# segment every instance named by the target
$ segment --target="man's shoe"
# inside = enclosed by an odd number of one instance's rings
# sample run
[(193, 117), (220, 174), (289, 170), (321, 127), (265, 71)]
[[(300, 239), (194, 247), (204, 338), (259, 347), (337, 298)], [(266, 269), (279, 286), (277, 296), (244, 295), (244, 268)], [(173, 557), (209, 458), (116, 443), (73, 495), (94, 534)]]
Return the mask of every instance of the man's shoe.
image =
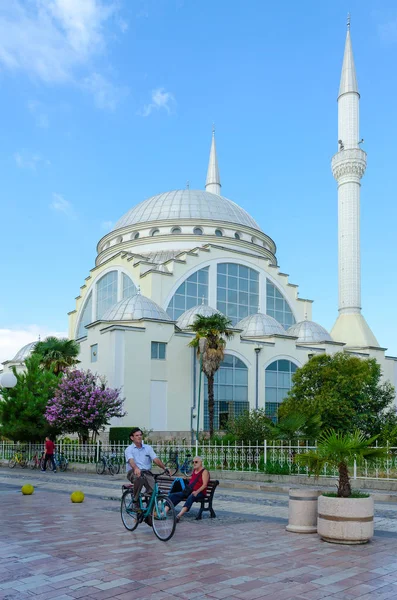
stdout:
[(41, 472), (47, 472), (43, 469), (41, 469)]
[(55, 474), (57, 472), (55, 468), (53, 471)]
[(153, 524), (152, 517), (150, 514), (149, 516), (147, 516), (144, 520), (146, 524), (150, 527), (152, 527), (152, 522)]

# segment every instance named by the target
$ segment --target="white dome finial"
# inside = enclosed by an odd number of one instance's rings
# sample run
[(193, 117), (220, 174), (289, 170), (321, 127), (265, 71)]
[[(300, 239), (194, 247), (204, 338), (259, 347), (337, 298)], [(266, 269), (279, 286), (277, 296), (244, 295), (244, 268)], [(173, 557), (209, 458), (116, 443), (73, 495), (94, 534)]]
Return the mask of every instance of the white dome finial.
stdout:
[(217, 195), (221, 195), (221, 186), (218, 163), (217, 159), (215, 137), (215, 126), (213, 123), (212, 130), (212, 138), (210, 154), (207, 174), (206, 183), (205, 187), (207, 192), (212, 193)]

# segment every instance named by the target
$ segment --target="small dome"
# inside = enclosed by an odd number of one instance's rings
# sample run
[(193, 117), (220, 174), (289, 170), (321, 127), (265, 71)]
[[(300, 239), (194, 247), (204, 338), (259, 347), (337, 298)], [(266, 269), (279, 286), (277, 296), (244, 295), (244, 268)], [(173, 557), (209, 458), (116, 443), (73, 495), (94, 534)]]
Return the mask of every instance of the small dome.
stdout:
[(197, 315), (206, 316), (211, 316), (216, 313), (221, 314), (218, 310), (204, 304), (202, 304), (191, 308), (186, 311), (181, 315), (177, 321), (177, 325), (180, 329), (184, 330), (189, 328), (189, 326), (193, 324)]
[(176, 223), (180, 220), (191, 220), (195, 222), (203, 220), (221, 221), (239, 225), (243, 225), (261, 231), (260, 227), (250, 215), (238, 205), (224, 197), (201, 190), (192, 190), (186, 189), (162, 193), (145, 200), (128, 211), (116, 224), (113, 231), (124, 227), (141, 223), (168, 220)]
[(19, 350), (12, 360), (12, 362), (24, 362), (32, 353), (37, 343), (37, 340), (26, 345)]
[(298, 338), (297, 342), (306, 343), (317, 343), (326, 341), (333, 342), (332, 338), (325, 328), (318, 324), (312, 321), (306, 320), (295, 323), (286, 331), (290, 335)]
[(242, 330), (242, 335), (246, 337), (257, 337), (277, 335), (287, 335), (286, 331), (280, 323), (271, 316), (261, 313), (255, 313), (241, 320), (235, 327)]
[(110, 307), (101, 318), (101, 321), (123, 321), (150, 320), (171, 321), (170, 317), (162, 308), (149, 298), (148, 298), (138, 293), (130, 297), (124, 299)]

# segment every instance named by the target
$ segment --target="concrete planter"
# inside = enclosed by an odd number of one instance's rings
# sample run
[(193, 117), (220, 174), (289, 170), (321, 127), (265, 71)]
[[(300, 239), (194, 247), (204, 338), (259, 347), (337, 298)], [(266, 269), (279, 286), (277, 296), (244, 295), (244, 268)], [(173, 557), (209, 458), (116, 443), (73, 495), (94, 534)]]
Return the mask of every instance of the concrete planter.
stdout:
[(342, 544), (363, 544), (369, 541), (373, 537), (374, 531), (374, 502), (373, 497), (363, 498), (338, 498), (334, 497), (320, 496), (318, 500), (318, 533), (324, 541)]
[(317, 511), (318, 497), (321, 492), (313, 489), (289, 489), (289, 521), (286, 530), (290, 532), (299, 533), (317, 533)]

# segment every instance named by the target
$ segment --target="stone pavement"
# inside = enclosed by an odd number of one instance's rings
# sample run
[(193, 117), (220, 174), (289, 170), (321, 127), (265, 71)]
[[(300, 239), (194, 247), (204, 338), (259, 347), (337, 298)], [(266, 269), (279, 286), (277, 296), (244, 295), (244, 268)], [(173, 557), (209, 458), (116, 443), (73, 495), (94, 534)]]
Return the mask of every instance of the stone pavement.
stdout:
[[(247, 499), (247, 491), (217, 489), (214, 502), (218, 519), (195, 521), (193, 512), (179, 525), (173, 539), (166, 543), (160, 542), (148, 526), (142, 523), (133, 534), (124, 529), (120, 519), (118, 497), (121, 483), (104, 476), (83, 476), (0, 469), (0, 599), (67, 600), (75, 598), (133, 600), (224, 599), (315, 600), (325, 598), (344, 600), (384, 600), (397, 598), (397, 505), (377, 503), (376, 534), (372, 542), (364, 546), (341, 546), (323, 543), (316, 535), (300, 535), (285, 532), (288, 500), (286, 495), (250, 491)], [(70, 503), (69, 495), (73, 489), (84, 489), (86, 501), (79, 505)], [(20, 492), (20, 486), (28, 480), (36, 486), (34, 495), (25, 497)]]

